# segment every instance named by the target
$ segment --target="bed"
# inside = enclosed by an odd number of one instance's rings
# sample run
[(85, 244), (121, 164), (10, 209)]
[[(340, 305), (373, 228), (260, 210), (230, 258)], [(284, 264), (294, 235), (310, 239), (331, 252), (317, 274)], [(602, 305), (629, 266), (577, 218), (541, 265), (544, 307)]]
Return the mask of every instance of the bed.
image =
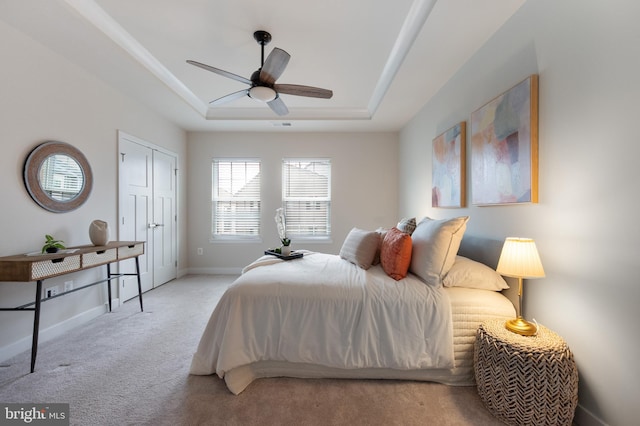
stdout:
[(287, 261), (268, 255), (259, 258), (243, 269), (242, 275), (229, 287), (214, 309), (192, 360), (190, 373), (198, 375), (218, 374), (233, 394), (240, 394), (254, 379), (268, 377), (396, 379), (434, 381), (451, 385), (473, 385), (473, 347), (476, 330), (481, 321), (490, 318), (513, 318), (516, 313), (512, 302), (500, 292), (507, 287), (506, 282), (489, 267), (468, 257), (474, 255), (474, 248), (464, 256), (465, 244), (460, 247), (468, 217), (437, 221), (426, 217), (409, 232), (397, 226), (390, 230), (366, 231), (355, 228), (347, 236), (339, 255), (302, 251), (303, 257)]

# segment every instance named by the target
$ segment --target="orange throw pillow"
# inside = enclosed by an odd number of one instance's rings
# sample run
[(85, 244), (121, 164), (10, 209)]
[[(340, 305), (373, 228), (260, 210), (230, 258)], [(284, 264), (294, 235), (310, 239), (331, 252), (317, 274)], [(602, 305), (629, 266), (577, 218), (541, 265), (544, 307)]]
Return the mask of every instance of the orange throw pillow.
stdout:
[(392, 278), (396, 280), (403, 279), (407, 275), (411, 260), (412, 250), (412, 241), (410, 235), (401, 231), (394, 227), (387, 232), (382, 243), (380, 259), (383, 270)]

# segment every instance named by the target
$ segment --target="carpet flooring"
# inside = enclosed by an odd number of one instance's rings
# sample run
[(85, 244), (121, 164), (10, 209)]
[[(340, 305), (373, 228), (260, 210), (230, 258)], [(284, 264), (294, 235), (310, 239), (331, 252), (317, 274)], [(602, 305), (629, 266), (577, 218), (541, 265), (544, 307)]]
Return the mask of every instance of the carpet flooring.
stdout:
[(40, 344), (35, 373), (29, 374), (30, 350), (0, 364), (0, 401), (6, 403), (70, 403), (70, 424), (95, 426), (110, 425), (475, 425), (497, 425), (502, 424), (485, 409), (474, 387), (453, 387), (432, 383), (395, 381), (273, 378), (257, 380), (238, 396), (231, 394), (218, 376), (192, 376), (188, 374), (191, 358), (213, 308), (234, 276), (194, 275), (178, 279), (144, 294), (145, 313), (141, 313), (135, 298), (112, 312), (101, 316), (55, 339)]

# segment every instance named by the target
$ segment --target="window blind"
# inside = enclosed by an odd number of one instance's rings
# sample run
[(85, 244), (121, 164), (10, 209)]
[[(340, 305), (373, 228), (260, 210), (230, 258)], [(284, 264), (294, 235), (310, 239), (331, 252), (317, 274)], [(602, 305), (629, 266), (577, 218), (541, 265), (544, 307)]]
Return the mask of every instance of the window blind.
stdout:
[(256, 160), (240, 160), (214, 159), (213, 163), (212, 225), (212, 235), (214, 239), (229, 239), (258, 238), (260, 229), (261, 202), (260, 197), (261, 186), (260, 177), (260, 162)]
[(38, 176), (43, 190), (53, 199), (59, 201), (67, 201), (73, 199), (82, 191), (84, 183), (83, 173), (78, 163), (72, 158), (66, 155), (61, 155), (57, 154), (49, 157), (44, 161)]
[(315, 238), (320, 237), (329, 237), (331, 233), (330, 211), (331, 203), (331, 164), (329, 159), (284, 159), (283, 164), (283, 204), (286, 220), (286, 230), (288, 238), (303, 237)]

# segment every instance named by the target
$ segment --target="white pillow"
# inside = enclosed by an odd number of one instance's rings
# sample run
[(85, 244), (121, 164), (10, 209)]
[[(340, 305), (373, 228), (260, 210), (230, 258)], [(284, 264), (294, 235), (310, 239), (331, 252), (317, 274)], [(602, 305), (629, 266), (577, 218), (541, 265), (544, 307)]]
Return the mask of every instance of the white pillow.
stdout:
[(509, 288), (504, 278), (493, 269), (488, 266), (481, 263), (462, 256), (456, 256), (455, 262), (443, 280), (444, 287), (462, 287), (488, 290), (499, 291)]
[(366, 270), (371, 267), (378, 248), (380, 238), (380, 234), (375, 231), (368, 231), (356, 228), (353, 228), (347, 236), (339, 253), (340, 257)]
[(442, 279), (449, 271), (454, 263), (469, 217), (465, 216), (451, 219), (437, 220), (426, 217), (420, 221), (412, 235), (412, 257), (410, 271), (428, 284), (438, 287), (442, 286)]

